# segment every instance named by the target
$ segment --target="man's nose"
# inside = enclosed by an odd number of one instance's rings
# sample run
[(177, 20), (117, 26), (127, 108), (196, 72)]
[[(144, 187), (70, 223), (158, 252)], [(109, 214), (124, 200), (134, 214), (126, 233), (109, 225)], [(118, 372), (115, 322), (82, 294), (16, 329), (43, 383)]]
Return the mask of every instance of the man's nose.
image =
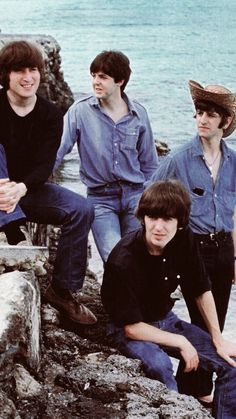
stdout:
[(201, 116), (200, 115), (200, 120), (202, 124), (206, 123), (208, 119), (208, 117), (207, 112), (203, 112)]
[(158, 217), (155, 221), (155, 230), (160, 231), (163, 227), (163, 219), (159, 218)]
[(96, 84), (100, 83), (100, 79), (99, 76), (95, 75), (93, 79), (94, 84)]
[(25, 70), (24, 68), (23, 77), (25, 79), (31, 79), (32, 77), (32, 75), (30, 69), (26, 68)]

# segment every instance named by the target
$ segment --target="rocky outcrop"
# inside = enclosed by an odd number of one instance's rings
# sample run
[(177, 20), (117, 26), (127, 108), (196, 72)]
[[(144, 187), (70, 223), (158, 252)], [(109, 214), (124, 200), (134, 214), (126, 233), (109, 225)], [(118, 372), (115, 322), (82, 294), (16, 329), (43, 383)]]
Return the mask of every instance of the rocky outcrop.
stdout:
[(74, 100), (72, 92), (68, 85), (64, 79), (63, 74), (61, 67), (60, 46), (54, 38), (50, 36), (40, 35), (13, 35), (0, 33), (0, 48), (6, 43), (15, 40), (27, 40), (38, 43), (42, 48), (45, 60), (45, 73), (40, 86), (38, 93), (53, 102), (65, 112)]
[[(41, 349), (41, 362), (39, 370), (35, 372), (26, 369), (22, 362), (16, 364), (12, 373), (11, 386), (6, 387), (0, 394), (0, 412), (7, 407), (10, 416), (0, 416), (1, 419), (11, 418), (50, 419), (78, 418), (83, 419), (144, 419), (168, 419), (200, 419), (211, 418), (210, 412), (202, 407), (194, 398), (169, 391), (164, 385), (157, 381), (145, 377), (142, 368), (140, 361), (128, 359), (120, 354), (117, 349), (112, 346), (106, 336), (105, 329), (107, 318), (102, 307), (100, 297), (100, 286), (93, 274), (87, 276), (83, 290), (82, 301), (98, 316), (98, 323), (90, 327), (80, 326), (62, 317), (59, 312), (43, 301), (41, 309), (42, 326)], [(46, 278), (39, 278), (40, 287), (45, 286)]]
[(9, 372), (9, 367), (17, 356), (23, 358), (28, 366), (35, 369), (39, 366), (40, 352), (39, 338), (40, 334), (40, 293), (38, 284), (32, 271), (28, 272), (24, 272), (14, 271), (14, 272), (3, 274), (0, 278), (0, 300), (1, 304), (0, 317), (0, 360), (1, 366), (0, 381), (6, 378), (5, 367)]

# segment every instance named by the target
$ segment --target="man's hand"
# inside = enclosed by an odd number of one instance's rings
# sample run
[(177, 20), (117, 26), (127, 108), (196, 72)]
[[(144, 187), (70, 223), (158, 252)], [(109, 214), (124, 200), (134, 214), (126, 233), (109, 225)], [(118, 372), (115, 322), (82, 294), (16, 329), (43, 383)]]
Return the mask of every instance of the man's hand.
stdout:
[(186, 365), (185, 366), (184, 372), (196, 371), (198, 367), (199, 363), (199, 359), (198, 354), (195, 348), (194, 347), (187, 339), (183, 337), (183, 344), (181, 341), (180, 352), (180, 353), (185, 362)]
[(218, 355), (231, 365), (231, 366), (236, 367), (236, 362), (230, 357), (236, 357), (236, 344), (232, 342), (222, 339), (220, 343), (216, 343), (214, 342)]
[(9, 213), (13, 212), (16, 206), (22, 197), (26, 194), (27, 190), (27, 189), (24, 183), (17, 183), (5, 178), (6, 179), (0, 179), (0, 210), (7, 212), (5, 213)]

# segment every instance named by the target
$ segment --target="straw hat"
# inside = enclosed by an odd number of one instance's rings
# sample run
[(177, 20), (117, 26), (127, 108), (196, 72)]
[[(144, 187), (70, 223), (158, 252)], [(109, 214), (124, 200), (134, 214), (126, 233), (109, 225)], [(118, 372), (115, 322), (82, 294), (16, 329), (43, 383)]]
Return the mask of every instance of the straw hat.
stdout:
[(232, 121), (228, 127), (223, 133), (223, 137), (227, 137), (235, 130), (236, 126), (236, 95), (226, 88), (222, 86), (218, 85), (209, 85), (205, 87), (205, 88), (198, 83), (190, 79), (189, 84), (190, 92), (194, 103), (197, 101), (206, 101), (214, 103), (219, 106), (226, 110), (229, 114), (229, 115), (233, 117)]

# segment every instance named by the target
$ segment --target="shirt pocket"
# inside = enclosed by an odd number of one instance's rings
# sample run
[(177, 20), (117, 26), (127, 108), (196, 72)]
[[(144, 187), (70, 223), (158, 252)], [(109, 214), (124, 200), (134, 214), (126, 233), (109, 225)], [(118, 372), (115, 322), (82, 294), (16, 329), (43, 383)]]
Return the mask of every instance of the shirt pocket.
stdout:
[(120, 145), (120, 149), (123, 150), (136, 150), (137, 148), (137, 144), (139, 136), (139, 129), (137, 128), (128, 128), (124, 130), (121, 140)]
[(192, 192), (190, 192), (191, 204), (191, 214), (193, 217), (196, 216), (200, 216), (208, 213), (210, 208), (211, 200), (210, 194), (208, 194), (205, 190), (203, 194), (204, 195), (198, 195)]

